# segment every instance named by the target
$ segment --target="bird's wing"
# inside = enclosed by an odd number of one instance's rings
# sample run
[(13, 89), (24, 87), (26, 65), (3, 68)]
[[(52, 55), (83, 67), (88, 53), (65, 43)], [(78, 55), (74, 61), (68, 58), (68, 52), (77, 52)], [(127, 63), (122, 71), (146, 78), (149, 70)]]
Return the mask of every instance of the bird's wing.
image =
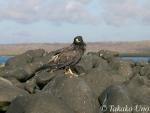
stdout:
[(72, 50), (68, 51), (64, 51), (56, 55), (56, 56), (53, 60), (49, 62), (50, 67), (52, 68), (56, 68), (56, 69), (68, 66), (76, 64), (79, 60), (80, 60), (81, 56), (79, 52), (79, 51), (74, 50), (70, 51)]
[(74, 65), (79, 62), (81, 58), (81, 53), (80, 55), (79, 51), (71, 50), (73, 51), (69, 50), (71, 51), (64, 51), (52, 57), (54, 58), (50, 59), (49, 63), (45, 64), (37, 69), (36, 72), (40, 71), (41, 70), (49, 68), (52, 69), (59, 69), (65, 67)]
[(57, 69), (67, 66), (76, 64), (80, 59), (81, 57), (81, 53), (80, 55), (79, 51), (77, 51), (73, 50), (73, 47), (71, 46), (64, 48), (54, 51), (52, 51), (53, 55), (49, 61), (48, 62), (48, 63), (43, 65), (36, 70), (36, 72), (40, 71), (40, 70), (49, 68), (53, 69)]
[(57, 56), (60, 56), (60, 54), (70, 51), (74, 50), (73, 49), (72, 44), (71, 46), (63, 48), (53, 51), (52, 52), (53, 56), (51, 58), (48, 62), (49, 63), (53, 61), (57, 61), (55, 60), (59, 57)]
[(54, 53), (52, 54), (56, 55), (65, 51), (69, 51), (72, 50), (72, 46), (68, 46), (70, 47), (65, 47), (51, 52)]

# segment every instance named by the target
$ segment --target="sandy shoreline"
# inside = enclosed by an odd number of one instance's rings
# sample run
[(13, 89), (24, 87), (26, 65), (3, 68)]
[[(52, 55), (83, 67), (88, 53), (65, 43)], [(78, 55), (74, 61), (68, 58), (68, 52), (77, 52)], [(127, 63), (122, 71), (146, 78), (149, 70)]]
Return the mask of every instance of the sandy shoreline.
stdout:
[[(113, 51), (117, 51), (121, 53), (144, 53), (149, 54), (150, 52), (150, 41), (140, 41), (138, 42), (104, 42), (88, 43), (87, 46), (87, 51), (98, 51), (102, 49), (110, 50)], [(6, 44), (0, 45), (0, 55), (15, 55), (23, 53), (28, 50), (40, 49), (44, 49), (49, 52), (50, 51), (58, 49), (64, 47), (68, 46), (70, 44), (64, 43), (52, 43), (54, 44), (46, 43), (40, 43), (34, 44), (36, 43), (33, 43), (29, 44)]]

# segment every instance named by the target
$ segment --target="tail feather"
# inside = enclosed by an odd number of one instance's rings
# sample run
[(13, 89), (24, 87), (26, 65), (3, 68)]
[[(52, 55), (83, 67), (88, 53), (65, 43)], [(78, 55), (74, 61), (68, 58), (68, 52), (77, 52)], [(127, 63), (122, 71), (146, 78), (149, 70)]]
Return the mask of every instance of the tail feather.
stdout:
[(36, 70), (36, 72), (39, 71), (44, 70), (49, 68), (50, 69), (58, 69), (62, 67), (62, 64), (53, 64), (47, 63), (49, 64), (45, 64), (40, 67)]
[(51, 65), (49, 64), (45, 64), (43, 65), (36, 70), (36, 72), (50, 68), (51, 68)]

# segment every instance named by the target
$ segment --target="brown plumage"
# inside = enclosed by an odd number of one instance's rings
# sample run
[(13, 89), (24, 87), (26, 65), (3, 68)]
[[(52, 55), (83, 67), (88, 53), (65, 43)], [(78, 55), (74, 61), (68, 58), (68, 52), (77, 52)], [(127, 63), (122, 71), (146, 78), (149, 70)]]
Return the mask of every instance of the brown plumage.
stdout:
[(77, 36), (76, 38), (75, 36), (73, 43), (68, 47), (64, 48), (54, 51), (53, 50), (54, 55), (49, 61), (47, 65), (44, 67), (49, 67), (51, 69), (56, 69), (54, 70), (61, 69), (68, 69), (72, 66), (73, 66), (79, 62), (81, 58), (85, 51), (85, 47), (86, 45), (83, 40), (81, 36)]

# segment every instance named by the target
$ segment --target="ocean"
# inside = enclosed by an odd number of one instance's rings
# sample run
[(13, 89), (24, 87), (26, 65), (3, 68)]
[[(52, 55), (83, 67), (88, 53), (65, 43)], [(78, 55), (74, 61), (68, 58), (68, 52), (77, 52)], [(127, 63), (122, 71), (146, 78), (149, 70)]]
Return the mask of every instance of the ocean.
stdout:
[[(150, 58), (150, 57), (122, 57), (122, 59), (130, 59), (134, 61), (148, 61)], [(13, 56), (0, 56), (0, 63), (5, 63), (8, 59), (12, 57)]]
[(140, 57), (136, 56), (138, 57), (122, 57), (122, 59), (129, 59), (130, 61), (130, 59), (134, 61), (146, 61), (147, 62), (150, 58), (150, 57)]
[(8, 59), (12, 57), (13, 56), (0, 56), (0, 63), (5, 63)]

